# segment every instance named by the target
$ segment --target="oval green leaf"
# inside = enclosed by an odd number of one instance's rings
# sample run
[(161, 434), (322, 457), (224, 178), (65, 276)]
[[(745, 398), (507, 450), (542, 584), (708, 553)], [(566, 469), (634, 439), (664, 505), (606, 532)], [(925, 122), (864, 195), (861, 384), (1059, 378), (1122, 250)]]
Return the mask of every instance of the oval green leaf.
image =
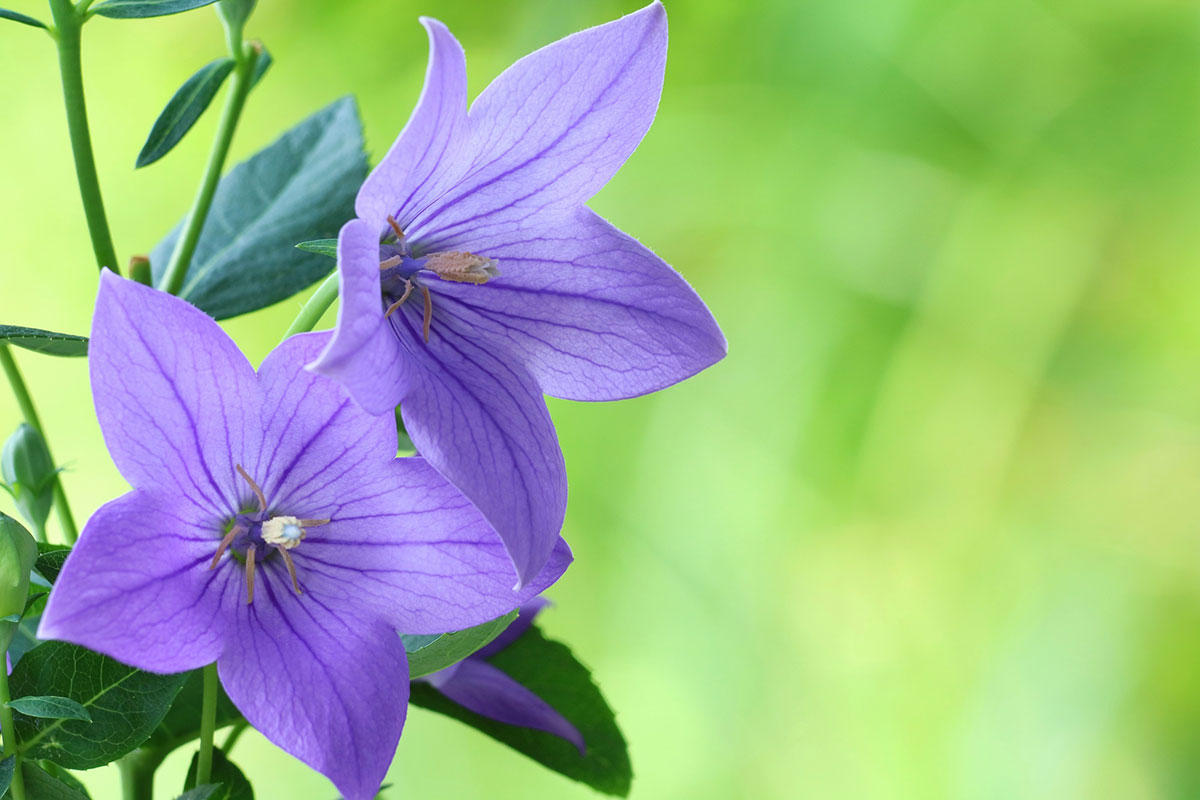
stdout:
[[(253, 800), (254, 796), (250, 782), (236, 765), (218, 748), (214, 747), (212, 752), (211, 781), (219, 786), (211, 793), (204, 795), (207, 800)], [(185, 785), (190, 787), (195, 783), (198, 765), (198, 753), (193, 756), (186, 778)]]
[(232, 58), (224, 57), (207, 64), (186, 80), (171, 98), (156, 120), (136, 162), (137, 169), (150, 164), (165, 156), (192, 127), (209, 105), (236, 64)]
[(49, 29), (46, 24), (34, 18), (8, 9), (0, 8), (0, 18), (9, 20), (31, 26)]
[(123, 19), (157, 17), (179, 13), (211, 4), (217, 0), (108, 0), (90, 9), (89, 14), (97, 14), (111, 18)]
[(33, 328), (0, 324), (0, 343), (6, 343), (44, 354), (73, 357), (78, 356), (86, 356), (88, 339), (82, 336), (60, 333)]
[(515, 610), (508, 614), (475, 627), (456, 632), (443, 634), (437, 637), (401, 635), (408, 653), (410, 679), (418, 678), (440, 670), (465, 658), (495, 639), (518, 616)]
[[(79, 781), (64, 770), (60, 770), (58, 775), (52, 775), (37, 765), (27, 761), (22, 764), (22, 775), (24, 780), (26, 797), (30, 800), (90, 800)], [(56, 769), (51, 763), (47, 768)]]
[(92, 722), (91, 716), (83, 706), (70, 698), (55, 696), (23, 696), (6, 703), (9, 707), (27, 716), (48, 719), (80, 720)]

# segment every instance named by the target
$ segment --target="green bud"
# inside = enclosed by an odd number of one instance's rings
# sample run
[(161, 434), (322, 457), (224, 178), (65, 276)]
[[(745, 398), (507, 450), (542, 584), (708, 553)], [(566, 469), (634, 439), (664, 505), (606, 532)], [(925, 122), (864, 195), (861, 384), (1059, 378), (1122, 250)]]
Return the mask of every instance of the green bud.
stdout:
[(0, 473), (22, 514), (31, 525), (40, 530), (44, 527), (52, 504), (54, 479), (57, 471), (44, 440), (37, 430), (27, 424), (22, 424), (6, 442), (0, 457)]
[(23, 613), (27, 597), (30, 575), (38, 554), (38, 548), (32, 536), (19, 522), (0, 512), (0, 642), (6, 650), (18, 623), (2, 618), (14, 616), (19, 617)]

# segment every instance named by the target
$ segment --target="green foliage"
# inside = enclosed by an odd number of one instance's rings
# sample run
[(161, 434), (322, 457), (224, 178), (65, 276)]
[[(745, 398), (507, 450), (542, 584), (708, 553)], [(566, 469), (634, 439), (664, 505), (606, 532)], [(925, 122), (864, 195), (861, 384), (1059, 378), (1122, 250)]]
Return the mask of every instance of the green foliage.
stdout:
[(170, 99), (156, 120), (135, 164), (138, 168), (151, 164), (166, 155), (192, 127), (209, 105), (236, 64), (232, 58), (224, 57), (207, 64), (186, 80)]
[(186, 791), (177, 797), (176, 800), (213, 800), (219, 796), (218, 793), (221, 789), (221, 784), (208, 783)]
[[(164, 754), (198, 737), (203, 693), (202, 671), (198, 669), (186, 673), (183, 685), (166, 714), (150, 736), (147, 746)], [(215, 728), (219, 729), (242, 719), (241, 715), (218, 682), (218, 692)]]
[(231, 40), (236, 41), (241, 41), (245, 23), (255, 8), (256, 0), (219, 0), (216, 6), (217, 14), (228, 31), (232, 31)]
[[(354, 197), (366, 174), (366, 160), (357, 108), (352, 98), (342, 98), (302, 121), (265, 149), (233, 169), (219, 183), (213, 204), (179, 295), (219, 320), (252, 311), (293, 295), (329, 273), (330, 265), (324, 257), (314, 254), (297, 255), (293, 244), (309, 235), (332, 236), (353, 213)], [(182, 222), (152, 251), (151, 260), (156, 283), (160, 283), (182, 226)]]
[(10, 701), (7, 705), (11, 708), (27, 716), (48, 719), (70, 719), (91, 722), (91, 716), (85, 708), (77, 702), (69, 698), (56, 696), (23, 696)]
[(8, 9), (0, 8), (0, 19), (5, 19), (31, 26), (47, 29), (46, 24), (34, 18)]
[(174, 14), (211, 4), (217, 0), (106, 0), (90, 10), (89, 14), (97, 14), (111, 18), (119, 18), (123, 19), (156, 17)]
[(37, 765), (27, 761), (22, 763), (22, 774), (24, 781), (27, 800), (90, 800), (80, 783), (68, 774), (57, 777), (50, 774)]
[(251, 81), (251, 88), (255, 87), (263, 77), (274, 61), (269, 51), (259, 43), (256, 44), (260, 51), (255, 63), (255, 69)]
[(49, 584), (55, 582), (60, 571), (71, 551), (68, 547), (55, 543), (39, 543), (38, 548), (38, 555), (33, 567)]
[(295, 245), (296, 248), (306, 252), (316, 253), (333, 258), (337, 257), (337, 238), (328, 238), (301, 242)]
[(41, 644), (27, 653), (14, 668), (10, 683), (13, 696), (52, 695), (73, 699), (91, 714), (92, 720), (50, 720), (18, 715), (16, 724), (22, 750), (27, 757), (47, 759), (68, 768), (87, 769), (107, 764), (141, 745), (162, 720), (184, 681), (185, 675), (158, 675), (141, 671), (75, 645), (52, 641)]
[(433, 637), (424, 636), (400, 635), (408, 652), (410, 680), (433, 673), (465, 658), (495, 639), (517, 617), (517, 610), (475, 627)]
[(10, 493), (25, 519), (39, 532), (43, 531), (53, 502), (54, 479), (58, 471), (53, 462), (44, 439), (36, 429), (23, 422), (6, 442), (0, 455), (0, 475), (3, 479), (5, 489)]
[(0, 324), (0, 343), (10, 344), (39, 353), (60, 356), (87, 356), (87, 337), (54, 332), (33, 328)]
[(15, 756), (10, 756), (0, 761), (0, 797), (2, 797), (11, 784), (14, 772)]
[(447, 699), (426, 683), (413, 683), (411, 702), (462, 721), (559, 773), (611, 795), (627, 796), (631, 786), (632, 772), (625, 740), (615, 721), (614, 714), (593, 682), (589, 670), (562, 644), (546, 639), (536, 627), (532, 627), (515, 642), (490, 658), (489, 662), (532, 691), (554, 708), (580, 731), (587, 745), (586, 755), (581, 758), (574, 745), (548, 733), (504, 724), (473, 713)]
[[(211, 781), (219, 787), (204, 797), (208, 800), (253, 800), (254, 794), (250, 783), (240, 769), (228, 759), (219, 748), (214, 747), (211, 774)], [(199, 752), (193, 756), (186, 778), (185, 786), (192, 786), (196, 779)]]

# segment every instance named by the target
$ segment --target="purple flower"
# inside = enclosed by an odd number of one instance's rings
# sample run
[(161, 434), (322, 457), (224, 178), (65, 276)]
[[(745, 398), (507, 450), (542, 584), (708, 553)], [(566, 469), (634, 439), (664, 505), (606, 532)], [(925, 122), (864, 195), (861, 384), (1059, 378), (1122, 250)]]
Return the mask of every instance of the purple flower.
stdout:
[(390, 763), (401, 731), (408, 684), (406, 654), (396, 631), (434, 633), (469, 627), (507, 612), (562, 575), (571, 557), (560, 543), (546, 568), (520, 595), (511, 590), (511, 566), (495, 533), (468, 501), (420, 458), (396, 459), (395, 422), (360, 411), (338, 384), (301, 368), (326, 345), (327, 333), (294, 336), (270, 353), (257, 373), (214, 321), (183, 301), (105, 272), (97, 301), (89, 356), (96, 412), (112, 458), (134, 489), (94, 513), (58, 578), (41, 622), (39, 637), (71, 641), (143, 669), (169, 674), (216, 662), (225, 690), (250, 723), (285, 750), (329, 777), (349, 800), (373, 797)]
[(541, 598), (535, 598), (521, 606), (519, 616), (495, 640), (460, 662), (419, 679), (427, 682), (449, 699), (473, 712), (506, 724), (545, 731), (573, 743), (583, 756), (586, 751), (585, 741), (574, 725), (538, 696), (486, 660), (515, 642), (530, 626), (537, 615), (549, 603)]
[(341, 304), (335, 336), (312, 368), (343, 383), (366, 411), (384, 415), (400, 404), (404, 423), (419, 452), (473, 502), (500, 534), (522, 583), (535, 576), (551, 553), (563, 520), (567, 493), (564, 461), (542, 393), (573, 400), (616, 400), (655, 391), (689, 377), (725, 356), (725, 340), (705, 305), (683, 279), (655, 254), (584, 206), (632, 153), (652, 122), (661, 92), (667, 44), (666, 13), (658, 1), (634, 14), (565, 38), (518, 61), (487, 87), (467, 112), (464, 51), (443, 24), (422, 18), (432, 44), (425, 87), (409, 123), (357, 195), (356, 214), (340, 231), (338, 250)]

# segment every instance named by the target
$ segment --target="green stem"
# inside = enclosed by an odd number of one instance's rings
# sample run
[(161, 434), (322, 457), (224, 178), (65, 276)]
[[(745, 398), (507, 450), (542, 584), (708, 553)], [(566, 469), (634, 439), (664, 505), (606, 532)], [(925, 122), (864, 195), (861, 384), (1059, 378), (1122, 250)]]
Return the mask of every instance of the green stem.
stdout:
[(97, 265), (100, 268), (107, 267), (119, 274), (119, 269), (105, 211), (94, 159), (87, 115), (82, 75), (81, 54), (81, 29), (84, 17), (68, 0), (50, 0), (55, 29), (54, 35), (57, 46), (62, 86), (71, 143), (79, 188)]
[(203, 692), (200, 731), (200, 742), (195, 787), (206, 784), (210, 782), (213, 754), (213, 744), (219, 683), (216, 664), (214, 663), (203, 668)]
[(301, 309), (285, 333), (285, 339), (295, 334), (311, 331), (338, 296), (338, 273), (335, 271), (327, 277)]
[(136, 750), (117, 761), (120, 770), (123, 800), (153, 800), (153, 780), (155, 772), (162, 760), (161, 756), (145, 750)]
[(240, 720), (233, 724), (221, 748), (223, 753), (228, 756), (234, 746), (249, 726), (248, 722), (244, 720)]
[(7, 671), (0, 669), (0, 732), (3, 736), (4, 747), (3, 752), (5, 756), (15, 755), (14, 770), (10, 790), (13, 800), (26, 800), (25, 790), (21, 765), (21, 756), (16, 747), (16, 735), (12, 711), (7, 704), (11, 699), (8, 681)]
[(201, 185), (167, 266), (160, 288), (171, 294), (178, 294), (183, 287), (187, 272), (211, 205), (232, 140), (233, 135), (252, 84), (255, 65), (259, 55), (258, 49), (250, 44), (239, 44), (237, 51), (233, 53), (236, 63), (230, 87)]
[[(49, 452), (48, 440), (33, 403), (16, 363), (7, 344), (0, 344), (0, 366), (6, 375), (26, 422), (38, 431), (47, 443), (47, 451)], [(63, 534), (69, 544), (74, 544), (78, 536), (77, 530), (60, 477), (56, 474), (54, 478), (54, 503)]]

